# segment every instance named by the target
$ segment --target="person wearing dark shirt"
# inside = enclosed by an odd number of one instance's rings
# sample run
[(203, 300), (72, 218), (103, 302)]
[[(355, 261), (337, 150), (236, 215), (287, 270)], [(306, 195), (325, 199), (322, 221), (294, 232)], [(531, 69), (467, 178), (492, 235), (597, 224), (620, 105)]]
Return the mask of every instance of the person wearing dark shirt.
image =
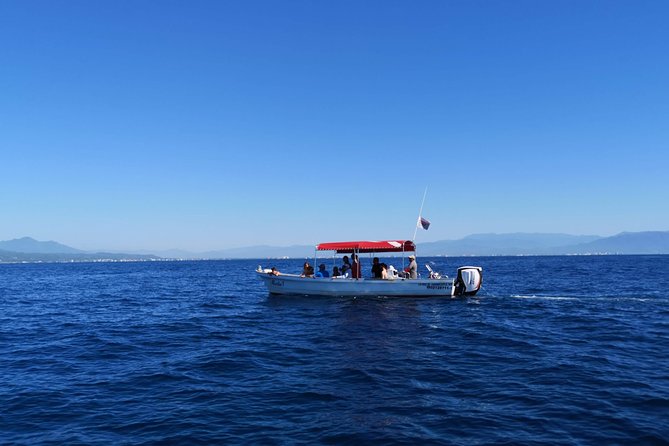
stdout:
[(301, 277), (313, 277), (314, 273), (314, 270), (312, 266), (310, 266), (308, 262), (305, 262), (304, 264), (303, 271), (301, 275)]
[(382, 278), (382, 266), (379, 262), (379, 258), (374, 256), (373, 260), (373, 264), (371, 269), (372, 277), (375, 278)]

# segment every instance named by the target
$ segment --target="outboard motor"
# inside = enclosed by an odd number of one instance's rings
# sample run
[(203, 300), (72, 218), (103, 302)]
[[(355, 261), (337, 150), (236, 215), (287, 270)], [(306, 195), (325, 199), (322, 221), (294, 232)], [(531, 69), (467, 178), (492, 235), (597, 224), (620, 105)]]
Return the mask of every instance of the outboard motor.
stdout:
[(465, 266), (458, 268), (457, 277), (454, 284), (454, 296), (474, 296), (479, 290), (482, 283), (482, 267)]

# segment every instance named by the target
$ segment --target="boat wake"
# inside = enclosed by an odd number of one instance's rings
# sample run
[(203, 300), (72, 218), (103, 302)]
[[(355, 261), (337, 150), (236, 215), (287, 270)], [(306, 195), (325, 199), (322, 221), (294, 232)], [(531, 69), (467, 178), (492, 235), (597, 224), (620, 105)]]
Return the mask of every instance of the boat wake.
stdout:
[(614, 301), (629, 301), (642, 302), (653, 301), (653, 298), (618, 296), (558, 296), (536, 295), (527, 295), (515, 294), (510, 296), (511, 298), (524, 299), (549, 300), (554, 300), (559, 301), (564, 300), (566, 301), (579, 300)]
[(518, 294), (509, 296), (513, 298), (526, 299), (551, 300), (579, 300), (579, 298), (578, 297), (556, 296), (549, 296), (527, 295), (521, 295)]

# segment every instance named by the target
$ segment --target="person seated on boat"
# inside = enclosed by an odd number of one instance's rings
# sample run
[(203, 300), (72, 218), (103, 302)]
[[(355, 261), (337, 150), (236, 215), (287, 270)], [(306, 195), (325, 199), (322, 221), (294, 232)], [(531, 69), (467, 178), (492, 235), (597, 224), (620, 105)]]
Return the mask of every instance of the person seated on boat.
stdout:
[(313, 277), (314, 275), (314, 268), (311, 266), (310, 266), (308, 262), (305, 262), (304, 264), (303, 271), (301, 275), (301, 277)]
[(343, 260), (343, 264), (341, 268), (341, 274), (343, 277), (347, 277), (350, 275), (351, 269), (351, 265), (349, 261), (349, 257), (344, 255)]
[(372, 277), (378, 279), (382, 278), (381, 269), (381, 265), (379, 262), (379, 258), (374, 256), (373, 260), (373, 264), (371, 269)]
[(316, 277), (324, 278), (328, 278), (330, 277), (329, 273), (326, 269), (326, 268), (325, 264), (320, 264), (319, 267), (319, 271), (313, 276)]
[(358, 255), (354, 254), (353, 253), (352, 258), (353, 262), (351, 266), (351, 277), (355, 279), (359, 279), (362, 278), (361, 267)]
[(335, 266), (333, 268), (332, 276), (333, 278), (337, 278), (341, 276), (341, 271), (340, 273), (339, 267)]
[(267, 274), (271, 275), (276, 276), (280, 275), (279, 271), (274, 267), (272, 267), (270, 272)]
[(387, 280), (389, 278), (388, 275), (388, 268), (386, 264), (385, 263), (381, 263), (380, 265), (381, 273), (381, 277), (379, 278)]

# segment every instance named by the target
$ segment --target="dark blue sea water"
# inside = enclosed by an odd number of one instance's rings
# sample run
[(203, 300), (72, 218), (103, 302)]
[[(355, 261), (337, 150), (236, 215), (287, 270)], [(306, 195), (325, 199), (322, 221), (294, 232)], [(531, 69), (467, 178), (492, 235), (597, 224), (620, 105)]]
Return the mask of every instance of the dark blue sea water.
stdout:
[[(484, 266), (484, 288), (477, 297), (464, 299), (270, 297), (253, 275), (259, 261), (43, 264), (0, 264), (0, 444), (314, 444), (593, 444), (669, 444), (669, 256), (595, 256), (585, 257), (433, 258), (437, 270), (452, 274), (460, 264)], [(263, 264), (297, 272), (302, 262), (286, 260)]]

